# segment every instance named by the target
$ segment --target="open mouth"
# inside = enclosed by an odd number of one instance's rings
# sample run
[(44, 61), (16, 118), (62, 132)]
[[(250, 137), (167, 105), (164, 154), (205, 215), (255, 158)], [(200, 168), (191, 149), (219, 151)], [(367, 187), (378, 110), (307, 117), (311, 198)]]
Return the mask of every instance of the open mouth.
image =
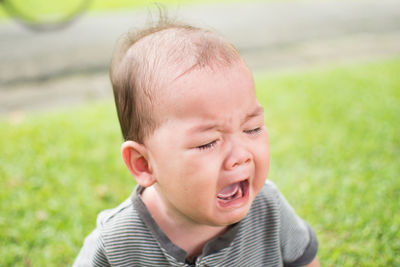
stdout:
[(246, 180), (232, 184), (224, 188), (217, 196), (217, 198), (219, 202), (222, 206), (227, 206), (238, 202), (248, 196), (249, 187), (249, 183), (247, 178)]

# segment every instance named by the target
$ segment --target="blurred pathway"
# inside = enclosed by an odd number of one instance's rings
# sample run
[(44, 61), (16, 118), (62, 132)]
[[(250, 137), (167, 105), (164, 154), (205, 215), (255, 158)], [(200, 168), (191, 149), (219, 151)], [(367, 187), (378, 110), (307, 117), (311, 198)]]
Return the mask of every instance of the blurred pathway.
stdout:
[[(354, 0), (353, 1), (283, 2), (270, 3), (266, 2), (202, 5), (170, 9), (170, 14), (195, 24), (214, 28), (225, 36), (237, 46), (248, 63), (253, 70), (274, 70), (324, 64), (359, 61), (400, 56), (400, 0)], [(107, 74), (108, 65), (114, 44), (117, 38), (130, 27), (143, 25), (147, 17), (147, 11), (137, 10), (106, 14), (88, 14), (67, 29), (56, 32), (38, 34), (28, 31), (13, 23), (0, 25), (0, 114), (78, 104), (95, 99), (111, 97), (111, 90)]]

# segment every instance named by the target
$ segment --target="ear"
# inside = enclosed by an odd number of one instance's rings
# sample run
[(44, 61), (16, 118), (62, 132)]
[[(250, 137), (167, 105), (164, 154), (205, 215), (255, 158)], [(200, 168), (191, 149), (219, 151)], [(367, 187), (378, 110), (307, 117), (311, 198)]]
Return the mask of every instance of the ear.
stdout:
[(148, 187), (154, 184), (156, 180), (153, 175), (153, 173), (148, 163), (147, 151), (144, 145), (138, 143), (133, 141), (125, 141), (121, 147), (121, 151), (122, 157), (126, 165), (133, 176), (136, 179), (137, 183), (144, 187)]

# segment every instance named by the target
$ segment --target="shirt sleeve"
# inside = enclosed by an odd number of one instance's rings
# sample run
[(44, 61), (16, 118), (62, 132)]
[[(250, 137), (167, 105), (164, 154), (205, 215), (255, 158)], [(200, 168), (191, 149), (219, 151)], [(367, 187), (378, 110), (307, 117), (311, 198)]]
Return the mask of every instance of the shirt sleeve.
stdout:
[(85, 238), (84, 244), (79, 253), (73, 264), (73, 267), (79, 267), (100, 266), (110, 266), (110, 265), (105, 254), (104, 246), (98, 229), (95, 229), (90, 235)]
[(280, 230), (281, 246), (282, 255), (285, 267), (302, 266), (309, 264), (316, 256), (318, 249), (318, 242), (315, 233), (309, 225), (297, 215), (293, 209), (281, 193), (278, 191), (279, 198), (281, 226)]

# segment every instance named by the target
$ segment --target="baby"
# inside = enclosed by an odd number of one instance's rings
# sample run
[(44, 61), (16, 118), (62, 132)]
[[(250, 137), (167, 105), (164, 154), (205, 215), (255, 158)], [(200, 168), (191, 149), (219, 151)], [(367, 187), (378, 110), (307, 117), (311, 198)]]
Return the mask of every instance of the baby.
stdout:
[(121, 150), (123, 160), (138, 184), (131, 197), (115, 209), (104, 211), (98, 216), (97, 227), (85, 240), (84, 244), (73, 266), (320, 266), (317, 257), (318, 242), (313, 231), (304, 220), (298, 217), (273, 183), (266, 181), (269, 165), (269, 153), (268, 136), (263, 114), (263, 109), (257, 99), (252, 74), (234, 46), (212, 31), (172, 22), (161, 19), (158, 24), (126, 35), (114, 53), (110, 73), (118, 115), (124, 139)]

